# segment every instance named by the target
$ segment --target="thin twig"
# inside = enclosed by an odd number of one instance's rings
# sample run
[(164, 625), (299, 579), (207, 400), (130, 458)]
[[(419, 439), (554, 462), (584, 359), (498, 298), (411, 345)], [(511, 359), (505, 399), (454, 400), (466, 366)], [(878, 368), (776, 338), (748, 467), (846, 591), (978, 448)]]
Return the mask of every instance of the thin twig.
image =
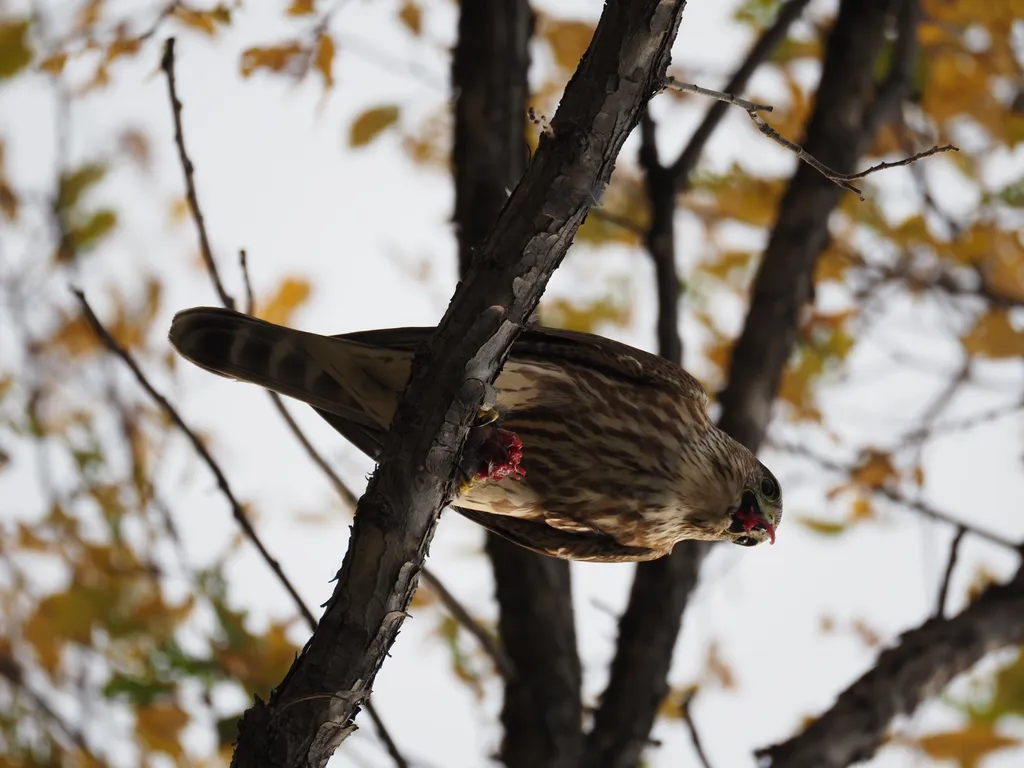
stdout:
[(955, 536), (951, 543), (949, 553), (948, 560), (939, 592), (934, 616), (940, 619), (944, 617), (951, 577), (955, 567), (958, 558), (960, 545), (967, 531), (967, 527), (960, 525)]
[(248, 269), (247, 253), (244, 248), (239, 250), (239, 260), (240, 268), (243, 278), (246, 297), (246, 315), (255, 316), (255, 300), (254, 293)]
[(842, 189), (852, 192), (862, 201), (865, 199), (861, 190), (850, 182), (882, 170), (909, 165), (921, 159), (939, 153), (960, 150), (953, 145), (934, 146), (929, 149), (898, 161), (880, 163), (863, 171), (852, 174), (842, 174), (827, 166), (797, 144), (780, 135), (758, 112), (771, 112), (773, 108), (769, 105), (758, 104), (738, 97), (733, 94), (705, 88), (692, 84), (679, 81), (672, 77), (667, 77), (664, 82), (668, 87), (709, 97), (743, 108), (762, 134), (794, 153), (799, 158)]
[[(222, 470), (195, 433), (185, 422), (168, 400), (154, 388), (129, 352), (116, 341), (98, 319), (82, 292), (75, 288), (74, 293), (80, 303), (89, 324), (103, 343), (129, 367), (138, 382), (171, 420), (184, 432), (197, 452), (214, 474), (219, 488), (230, 504), (234, 517), (242, 529), (244, 534), (257, 549), (261, 556), (292, 598), (311, 631), (316, 631), (317, 620), (301, 598), (276, 559), (269, 554), (249, 520), (241, 504), (232, 491)], [(389, 753), (399, 768), (407, 768), (408, 763), (400, 753), (375, 708), (368, 700), (365, 705)]]
[[(908, 498), (892, 488), (886, 487), (873, 487), (866, 490), (874, 495), (882, 497), (931, 519), (964, 529), (970, 533), (988, 541), (1016, 551), (1020, 550), (1024, 542), (1015, 542), (1000, 535), (972, 525), (957, 519), (949, 514), (939, 510), (920, 500)], [(849, 476), (856, 470), (855, 466), (841, 463), (819, 455), (803, 446), (771, 440), (765, 440), (766, 446), (808, 459), (826, 470)]]
[[(267, 553), (231, 492), (222, 473), (206, 450), (169, 403), (152, 388), (125, 350), (121, 349), (101, 326), (81, 293), (76, 292), (90, 318), (90, 322), (108, 345), (130, 366), (140, 382), (187, 434), (200, 454), (207, 462), (217, 477), (218, 484), (230, 501), (237, 520), (291, 594), (312, 632), (316, 630), (317, 621), (283, 573), (278, 562)], [(168, 38), (161, 64), (167, 78), (175, 126), (175, 139), (186, 183), (188, 203), (199, 234), (203, 259), (220, 300), (226, 308), (235, 309), (235, 301), (224, 289), (209, 242), (194, 183), (194, 167), (185, 148), (181, 118), (182, 105), (177, 95), (174, 65), (174, 38)], [(267, 392), (275, 406), (311, 458), (329, 478), (340, 495), (354, 508), (358, 499), (344, 484), (302, 432), (277, 393)], [(409, 763), (402, 755), (375, 706), (367, 699), (365, 706), (388, 752), (398, 768), (408, 768)], [(248, 274), (246, 253), (243, 248), (240, 252), (240, 262), (245, 284), (248, 313), (252, 314), (255, 303), (251, 282)]]
[(399, 750), (395, 742), (380, 716), (372, 700), (373, 699), (367, 698), (364, 705), (374, 724), (379, 736), (383, 742), (388, 753), (398, 768), (409, 768), (409, 763)]
[(883, 169), (908, 165), (920, 159), (940, 152), (959, 151), (957, 147), (950, 145), (936, 146), (908, 158), (890, 163), (881, 163), (866, 170), (855, 174), (842, 174), (828, 167), (797, 144), (783, 137), (766, 121), (753, 111), (748, 111), (748, 115), (761, 133), (795, 154), (803, 161), (841, 188), (856, 194), (861, 201), (865, 199), (860, 189), (849, 182), (858, 179)]
[(47, 702), (44, 697), (30, 687), (24, 679), (21, 666), (13, 657), (5, 654), (0, 654), (0, 677), (4, 678), (28, 700), (33, 708), (37, 710), (48, 720), (87, 758), (90, 764), (101, 765), (106, 765), (89, 747), (82, 732), (68, 724)]
[(232, 491), (222, 470), (197, 435), (184, 421), (178, 412), (165, 397), (154, 388), (129, 352), (116, 341), (98, 319), (81, 290), (72, 289), (81, 306), (87, 322), (103, 343), (129, 367), (138, 382), (163, 411), (186, 436), (214, 475), (219, 488), (229, 502), (234, 517), (247, 537), (256, 548), (290, 595), (306, 621), (314, 629), (317, 622), (310, 610), (306, 607), (297, 591), (283, 571), (278, 561), (271, 556), (255, 531), (242, 506)]
[(773, 106), (755, 103), (738, 97), (733, 94), (706, 88), (693, 84), (680, 81), (669, 75), (665, 80), (665, 85), (676, 90), (698, 94), (740, 107), (749, 113), (760, 112), (773, 112)]
[(187, 200), (197, 228), (201, 247), (201, 253), (221, 302), (228, 308), (234, 309), (235, 305), (234, 299), (226, 292), (220, 278), (213, 255), (199, 203), (194, 181), (194, 167), (185, 148), (181, 118), (182, 104), (177, 95), (175, 75), (174, 38), (170, 37), (166, 40), (161, 66), (166, 75), (174, 122), (175, 140), (184, 174)]
[(690, 706), (695, 693), (694, 691), (690, 691), (683, 696), (680, 706), (682, 717), (690, 736), (694, 749), (703, 768), (712, 768), (703, 748), (701, 740), (691, 715)]
[[(790, 27), (802, 14), (811, 0), (786, 0), (779, 10), (773, 23), (765, 29), (748, 53), (746, 58), (733, 73), (724, 90), (729, 94), (743, 91), (751, 77), (785, 38)], [(669, 168), (678, 193), (688, 189), (693, 171), (707, 143), (727, 112), (729, 102), (720, 102), (710, 106), (703, 119), (674, 163)]]
[(959, 148), (951, 144), (947, 144), (940, 146), (934, 146), (926, 150), (905, 158), (898, 161), (884, 162), (878, 164), (856, 174), (845, 175), (841, 175), (837, 178), (848, 181), (862, 178), (879, 171), (897, 167), (907, 166), (929, 156), (940, 153), (951, 152), (958, 152)]
[(477, 639), (483, 649), (491, 658), (500, 674), (507, 680), (512, 678), (515, 673), (514, 667), (511, 661), (494, 639), (473, 616), (468, 613), (465, 608), (431, 572), (423, 567), (421, 575), (428, 586), (438, 597), (455, 619)]

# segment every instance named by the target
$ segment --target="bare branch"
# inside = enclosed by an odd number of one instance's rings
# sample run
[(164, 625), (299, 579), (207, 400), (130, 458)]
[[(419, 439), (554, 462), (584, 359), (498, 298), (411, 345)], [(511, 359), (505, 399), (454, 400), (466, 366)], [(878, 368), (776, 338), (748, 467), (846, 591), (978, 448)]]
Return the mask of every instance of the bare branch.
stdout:
[(914, 511), (925, 517), (957, 527), (965, 529), (972, 534), (995, 544), (1014, 550), (1019, 550), (1023, 544), (1009, 539), (1003, 536), (977, 527), (959, 520), (947, 513), (937, 509), (921, 500), (908, 498), (891, 488), (884, 487), (872, 491), (877, 495), (882, 496), (906, 508)]
[(920, 159), (940, 152), (959, 151), (957, 147), (950, 145), (936, 146), (910, 157), (898, 161), (879, 164), (861, 172), (850, 174), (842, 174), (827, 166), (797, 144), (780, 135), (768, 122), (751, 110), (748, 114), (761, 133), (795, 154), (800, 159), (816, 170), (839, 187), (857, 195), (860, 200), (864, 199), (861, 189), (851, 184), (851, 180), (862, 178), (870, 174), (884, 169), (908, 165)]
[(929, 149), (900, 160), (891, 162), (883, 162), (857, 173), (848, 175), (840, 175), (839, 178), (846, 181), (851, 181), (865, 177), (876, 172), (897, 167), (907, 166), (929, 156), (940, 153), (951, 152), (958, 152), (959, 148), (951, 144), (939, 146), (934, 146)]
[(773, 106), (755, 103), (738, 97), (733, 94), (706, 88), (693, 84), (680, 81), (673, 77), (666, 77), (665, 85), (675, 90), (697, 94), (712, 98), (725, 103), (737, 106), (751, 113), (764, 111), (769, 112), (773, 111)]
[(98, 319), (81, 290), (72, 289), (90, 326), (104, 345), (127, 365), (140, 385), (173, 423), (184, 433), (196, 451), (212, 472), (219, 488), (231, 507), (233, 515), (245, 535), (254, 546), (288, 592), (308, 625), (316, 627), (316, 619), (305, 605), (294, 586), (284, 573), (278, 561), (270, 555), (249, 520), (242, 505), (234, 495), (222, 470), (198, 436), (184, 421), (174, 406), (151, 384), (130, 353), (116, 341)]
[(490, 657), (503, 678), (510, 679), (514, 676), (515, 670), (512, 663), (493, 637), (466, 609), (461, 603), (434, 574), (424, 567), (421, 573), (429, 589), (435, 593), (454, 618), (477, 639), (481, 647)]
[[(779, 10), (773, 23), (761, 35), (752, 47), (743, 63), (737, 68), (724, 89), (728, 94), (743, 91), (751, 76), (785, 38), (790, 26), (800, 17), (810, 0), (786, 0)], [(709, 108), (703, 120), (678, 158), (670, 167), (670, 173), (675, 181), (677, 193), (688, 189), (691, 176), (707, 142), (726, 114), (729, 103), (721, 100)]]
[(947, 564), (941, 584), (935, 611), (933, 615), (936, 618), (943, 618), (945, 614), (949, 587), (951, 579), (958, 557), (960, 545), (968, 529), (963, 526), (959, 526), (950, 547)]
[(89, 747), (82, 732), (68, 723), (65, 719), (50, 706), (42, 695), (36, 691), (25, 681), (22, 668), (16, 659), (5, 653), (0, 653), (0, 677), (5, 679), (48, 721), (88, 760), (90, 765), (107, 765)]
[(699, 734), (692, 717), (691, 708), (691, 704), (696, 691), (691, 691), (685, 694), (680, 704), (683, 719), (688, 731), (695, 751), (702, 768), (712, 768), (703, 748)]
[(246, 314), (251, 315), (255, 315), (255, 298), (248, 268), (247, 253), (244, 248), (239, 250), (239, 265), (243, 278), (246, 295)]
[(809, 165), (840, 188), (855, 193), (861, 201), (865, 200), (861, 190), (850, 182), (882, 170), (909, 165), (919, 160), (935, 154), (960, 150), (953, 145), (934, 146), (929, 149), (898, 161), (880, 163), (866, 170), (850, 174), (843, 174), (827, 166), (798, 144), (782, 136), (764, 119), (757, 113), (773, 111), (771, 106), (751, 102), (729, 93), (722, 92), (679, 81), (674, 78), (666, 78), (666, 85), (675, 89), (707, 96), (744, 109), (759, 131), (764, 135), (795, 154), (801, 160)]
[(224, 289), (213, 255), (199, 203), (194, 181), (194, 168), (185, 147), (181, 118), (182, 104), (177, 95), (175, 75), (174, 38), (170, 37), (166, 40), (161, 66), (166, 75), (174, 122), (176, 144), (185, 179), (187, 201), (197, 228), (201, 249), (201, 254), (219, 297), (224, 306), (232, 309), (236, 306), (234, 300)]
[(359, 503), (349, 548), (320, 625), (269, 703), (258, 702), (241, 720), (235, 766), (322, 765), (347, 736), (359, 702), (351, 698), (314, 699), (282, 710), (288, 701), (314, 694), (356, 694), (370, 690), (378, 670), (404, 620), (440, 511), (452, 495), (456, 464), (471, 425), (517, 333), (526, 322), (594, 200), (594, 191), (606, 185), (617, 155), (646, 102), (664, 76), (683, 6), (682, 0), (609, 0), (578, 72), (568, 84), (552, 124), (553, 136), (544, 136), (528, 170), (517, 185), (430, 340), (416, 355), (409, 384), (399, 403), (375, 473)]
[(841, 768), (870, 759), (884, 742), (890, 723), (895, 717), (911, 715), (922, 701), (938, 693), (956, 676), (968, 670), (987, 654), (999, 649), (1024, 642), (1024, 571), (1022, 567), (1008, 584), (991, 587), (955, 618), (932, 618), (902, 636), (898, 645), (881, 653), (874, 667), (839, 695), (834, 705), (799, 734), (785, 742), (758, 751), (757, 755), (773, 768)]
[[(185, 422), (173, 405), (155, 389), (129, 352), (116, 341), (98, 319), (82, 292), (74, 289), (75, 295), (80, 303), (88, 323), (106, 347), (124, 362), (133, 373), (137, 381), (163, 411), (187, 437), (196, 451), (214, 474), (218, 487), (231, 506), (233, 515), (246, 537), (254, 546), (289, 594), (311, 631), (315, 631), (318, 623), (311, 610), (307, 607), (275, 558), (271, 556), (248, 519), (243, 507), (233, 493), (221, 468), (195, 433)], [(367, 707), (384, 742), (399, 768), (405, 768), (408, 764), (397, 751), (391, 737), (376, 711), (366, 702)]]

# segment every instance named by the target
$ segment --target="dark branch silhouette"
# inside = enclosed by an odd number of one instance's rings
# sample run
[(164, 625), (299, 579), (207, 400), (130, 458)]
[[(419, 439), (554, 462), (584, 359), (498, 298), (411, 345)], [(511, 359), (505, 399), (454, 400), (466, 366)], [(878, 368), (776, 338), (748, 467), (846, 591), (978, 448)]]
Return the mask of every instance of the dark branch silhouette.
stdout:
[(317, 631), (267, 704), (258, 700), (241, 721), (234, 766), (322, 765), (352, 730), (352, 721), (404, 619), (440, 512), (451, 497), (456, 464), (470, 426), (517, 332), (527, 323), (549, 279), (593, 203), (596, 191), (606, 184), (621, 146), (664, 76), (683, 4), (652, 1), (613, 2), (606, 5), (590, 48), (565, 91), (561, 105), (529, 166), (474, 260), (431, 340), (416, 354), (411, 379), (397, 409), (377, 470), (359, 504), (349, 548)]
[[(501, 721), (504, 730), (499, 755), (508, 768), (576, 766), (582, 741), (581, 668), (577, 651), (569, 563), (531, 552), (489, 532), (484, 545), (494, 574), (501, 644), (512, 673), (506, 676)], [(514, 0), (497, 4), (470, 2), (460, 4), (459, 35), (452, 62), (452, 87), (455, 94), (453, 164), (455, 191), (454, 221), (458, 239), (460, 277), (465, 275), (508, 198), (507, 190), (514, 188), (526, 169), (525, 136), (528, 93), (527, 77), (533, 21), (528, 1)]]

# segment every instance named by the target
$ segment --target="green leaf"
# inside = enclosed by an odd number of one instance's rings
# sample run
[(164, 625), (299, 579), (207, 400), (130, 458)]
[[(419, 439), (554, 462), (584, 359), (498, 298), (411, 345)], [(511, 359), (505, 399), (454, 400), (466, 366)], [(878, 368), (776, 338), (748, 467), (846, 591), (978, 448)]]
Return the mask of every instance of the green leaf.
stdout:
[(27, 37), (30, 22), (26, 20), (20, 21), (8, 21), (0, 22), (0, 80), (11, 78), (17, 74), (31, 62), (33, 54), (28, 42)]
[(119, 674), (115, 674), (103, 689), (103, 696), (109, 699), (121, 699), (135, 706), (145, 706), (174, 692), (176, 686), (172, 683), (151, 678), (135, 678)]
[(72, 171), (63, 174), (60, 179), (56, 206), (58, 210), (64, 211), (75, 206), (86, 191), (104, 178), (108, 167), (104, 164), (96, 163), (84, 165)]
[(1024, 207), (1024, 176), (1006, 187), (996, 194), (997, 199), (1011, 206), (1018, 207)]
[(115, 211), (108, 209), (103, 209), (93, 214), (83, 226), (74, 228), (69, 234), (69, 238), (76, 249), (84, 250), (93, 247), (117, 225), (117, 215)]

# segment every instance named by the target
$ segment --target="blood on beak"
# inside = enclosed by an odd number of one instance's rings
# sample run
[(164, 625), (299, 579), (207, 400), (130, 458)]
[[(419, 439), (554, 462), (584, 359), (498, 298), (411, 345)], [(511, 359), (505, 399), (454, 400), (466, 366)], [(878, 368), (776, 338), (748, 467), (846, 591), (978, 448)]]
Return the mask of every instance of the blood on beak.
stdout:
[(761, 510), (753, 493), (745, 491), (742, 497), (740, 506), (732, 515), (733, 521), (729, 528), (731, 532), (737, 533), (741, 531), (748, 535), (755, 530), (763, 530), (767, 532), (771, 544), (775, 544), (775, 530), (773, 524)]

